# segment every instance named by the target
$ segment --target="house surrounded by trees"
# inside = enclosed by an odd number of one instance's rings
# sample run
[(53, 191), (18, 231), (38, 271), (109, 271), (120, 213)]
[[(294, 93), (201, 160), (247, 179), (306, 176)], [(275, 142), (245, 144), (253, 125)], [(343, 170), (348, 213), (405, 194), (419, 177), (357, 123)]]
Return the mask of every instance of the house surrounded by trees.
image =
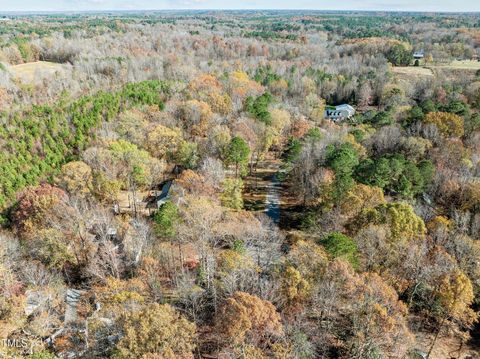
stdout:
[(339, 121), (351, 118), (355, 114), (355, 110), (351, 105), (347, 104), (343, 104), (330, 108), (327, 107), (325, 111), (325, 118), (329, 119), (333, 121)]
[(420, 60), (424, 58), (424, 51), (422, 50), (418, 50), (420, 51), (415, 51), (413, 54), (413, 58), (416, 60)]

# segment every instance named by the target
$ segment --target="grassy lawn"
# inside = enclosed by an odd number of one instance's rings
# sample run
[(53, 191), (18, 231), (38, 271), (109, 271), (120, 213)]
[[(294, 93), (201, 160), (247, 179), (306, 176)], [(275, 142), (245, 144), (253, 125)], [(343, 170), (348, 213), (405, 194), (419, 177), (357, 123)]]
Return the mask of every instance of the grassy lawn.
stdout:
[(17, 65), (11, 66), (10, 69), (13, 74), (23, 82), (28, 83), (34, 82), (35, 78), (35, 75), (37, 72), (47, 76), (53, 76), (56, 71), (62, 71), (62, 64), (44, 61), (37, 61), (39, 62), (34, 62)]
[(476, 70), (480, 70), (480, 61), (470, 61), (472, 60), (456, 61), (456, 60), (446, 64), (431, 65), (428, 67), (433, 68), (440, 68), (459, 69)]
[(433, 73), (431, 69), (422, 67), (409, 66), (407, 67), (392, 67), (391, 69), (393, 73), (401, 77), (404, 76), (433, 76)]

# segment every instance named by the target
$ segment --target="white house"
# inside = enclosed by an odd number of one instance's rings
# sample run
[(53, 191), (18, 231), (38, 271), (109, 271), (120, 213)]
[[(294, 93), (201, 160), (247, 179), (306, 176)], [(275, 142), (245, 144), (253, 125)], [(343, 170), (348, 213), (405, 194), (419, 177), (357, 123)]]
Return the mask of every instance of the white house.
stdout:
[(419, 60), (424, 58), (424, 51), (422, 50), (418, 51), (417, 51), (413, 53), (413, 55), (414, 59)]
[(325, 118), (329, 119), (335, 122), (351, 118), (355, 113), (355, 109), (351, 106), (347, 104), (341, 104), (343, 105), (336, 106), (335, 109), (331, 109), (327, 108), (325, 111)]

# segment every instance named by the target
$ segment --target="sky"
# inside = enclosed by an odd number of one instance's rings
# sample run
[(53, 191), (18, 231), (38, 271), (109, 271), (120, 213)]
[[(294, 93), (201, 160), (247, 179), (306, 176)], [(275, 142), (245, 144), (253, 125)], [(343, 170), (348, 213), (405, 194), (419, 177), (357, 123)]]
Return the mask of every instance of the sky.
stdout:
[(112, 10), (153, 10), (176, 9), (304, 9), (327, 10), (380, 10), (403, 11), (451, 11), (456, 12), (471, 11), (480, 12), (480, 0), (342, 0), (338, 1), (332, 0), (0, 0), (0, 13), (6, 11), (63, 11)]

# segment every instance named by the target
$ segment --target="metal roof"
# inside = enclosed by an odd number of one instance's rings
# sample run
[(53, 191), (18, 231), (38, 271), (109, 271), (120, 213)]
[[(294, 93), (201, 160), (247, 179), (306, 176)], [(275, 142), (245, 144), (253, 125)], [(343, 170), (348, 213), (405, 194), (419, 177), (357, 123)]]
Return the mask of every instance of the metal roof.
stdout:
[(345, 109), (349, 111), (355, 112), (355, 110), (351, 105), (347, 104), (344, 104), (336, 106), (335, 110), (343, 110)]

